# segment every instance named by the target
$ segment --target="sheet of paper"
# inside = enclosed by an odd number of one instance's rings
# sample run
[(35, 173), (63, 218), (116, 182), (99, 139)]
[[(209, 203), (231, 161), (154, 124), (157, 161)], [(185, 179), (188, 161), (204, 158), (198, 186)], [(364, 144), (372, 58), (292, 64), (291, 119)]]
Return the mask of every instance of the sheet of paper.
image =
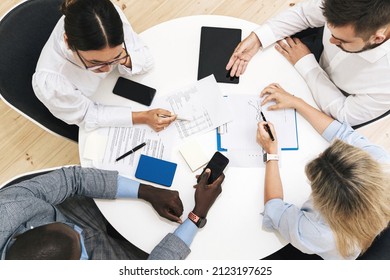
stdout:
[(296, 114), (294, 110), (290, 109), (275, 111), (267, 111), (268, 106), (272, 103), (261, 106), (261, 99), (256, 95), (243, 95), (229, 95), (227, 98), (229, 105), (235, 110), (235, 117), (233, 121), (223, 126), (219, 130), (221, 133), (221, 146), (227, 150), (227, 156), (229, 157), (231, 166), (248, 167), (262, 166), (262, 150), (256, 141), (257, 123), (262, 120), (260, 112), (262, 111), (268, 121), (274, 125), (279, 144), (279, 148), (286, 149), (298, 149), (296, 125)]
[(99, 130), (95, 130), (89, 134), (86, 140), (85, 147), (83, 153), (83, 158), (90, 160), (96, 160), (101, 161), (103, 157), (107, 139), (104, 134), (100, 133)]
[[(104, 136), (106, 140), (103, 149), (104, 152), (102, 158), (96, 157), (93, 160), (93, 167), (109, 170), (116, 170), (123, 175), (133, 176), (135, 172), (139, 159), (140, 155), (143, 154), (157, 158), (166, 160), (170, 160), (172, 148), (171, 143), (175, 143), (175, 141), (169, 141), (166, 135), (163, 137), (149, 128), (142, 126), (136, 126), (138, 127), (121, 128), (115, 127), (99, 129), (99, 137)], [(115, 160), (117, 158), (143, 142), (147, 143), (144, 147), (121, 160), (117, 162)]]
[(180, 137), (183, 138), (212, 130), (223, 124), (233, 120), (233, 116), (229, 108), (224, 100), (223, 96), (213, 75), (212, 75), (200, 80), (195, 83), (166, 95), (166, 96), (155, 98), (154, 107), (164, 108), (171, 111), (173, 113), (190, 119), (192, 121), (175, 121), (174, 124)]

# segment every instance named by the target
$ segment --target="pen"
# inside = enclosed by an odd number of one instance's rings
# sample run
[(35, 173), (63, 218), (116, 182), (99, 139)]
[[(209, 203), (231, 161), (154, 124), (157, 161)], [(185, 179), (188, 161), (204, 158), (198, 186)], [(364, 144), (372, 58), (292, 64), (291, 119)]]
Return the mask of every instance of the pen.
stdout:
[[(265, 124), (265, 128), (269, 135), (272, 141), (274, 141), (275, 140), (270, 128), (268, 124), (269, 123)], [(267, 121), (262, 111), (260, 111), (261, 115), (263, 119), (263, 121), (267, 122)]]
[(144, 142), (139, 145), (135, 147), (129, 151), (122, 155), (116, 159), (116, 162), (122, 159), (138, 150), (145, 146), (147, 144)]
[[(176, 120), (187, 121), (192, 121), (188, 118), (187, 118), (177, 115), (176, 118)], [(160, 114), (158, 116), (162, 118), (168, 118), (173, 116)]]

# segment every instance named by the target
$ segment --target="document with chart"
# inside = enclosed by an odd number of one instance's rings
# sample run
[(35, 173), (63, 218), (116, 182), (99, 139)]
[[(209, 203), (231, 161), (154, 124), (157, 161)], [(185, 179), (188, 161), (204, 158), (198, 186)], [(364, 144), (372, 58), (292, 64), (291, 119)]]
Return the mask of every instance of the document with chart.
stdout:
[(226, 124), (219, 129), (218, 138), (218, 149), (226, 152), (231, 161), (230, 166), (251, 167), (260, 166), (262, 161), (262, 150), (256, 141), (257, 123), (262, 121), (261, 112), (265, 115), (267, 121), (273, 124), (276, 132), (276, 136), (278, 140), (279, 148), (283, 150), (298, 150), (298, 139), (296, 117), (296, 112), (292, 109), (287, 109), (275, 111), (268, 111), (267, 107), (274, 103), (268, 103), (261, 107), (261, 98), (257, 95), (251, 95), (240, 94), (226, 96), (229, 106), (234, 109), (235, 114), (232, 122)]
[(178, 120), (173, 123), (180, 137), (183, 138), (193, 135), (209, 131), (233, 120), (232, 113), (223, 96), (213, 75), (209, 76), (183, 88), (174, 91), (162, 97), (157, 98), (153, 104), (154, 107), (166, 108), (166, 109), (179, 116), (186, 117), (186, 121)]

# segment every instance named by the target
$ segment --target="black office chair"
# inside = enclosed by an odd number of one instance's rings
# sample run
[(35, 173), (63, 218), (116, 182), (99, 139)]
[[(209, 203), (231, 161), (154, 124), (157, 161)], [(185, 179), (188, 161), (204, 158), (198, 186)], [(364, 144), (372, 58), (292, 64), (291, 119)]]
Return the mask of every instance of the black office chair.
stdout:
[(8, 105), (32, 121), (50, 132), (78, 142), (78, 126), (74, 125), (69, 125), (53, 116), (49, 111), (37, 98), (32, 88), (32, 77), (41, 51), (57, 22), (62, 15), (59, 8), (63, 0), (28, 0), (20, 4), (6, 14), (0, 22), (0, 95)]
[[(358, 257), (357, 260), (390, 260), (390, 225), (379, 235), (376, 238), (373, 243), (364, 254)], [(303, 253), (299, 250), (294, 247), (290, 244), (289, 244), (284, 247), (276, 252), (262, 259), (265, 260), (322, 260), (322, 258), (315, 254), (311, 255)]]

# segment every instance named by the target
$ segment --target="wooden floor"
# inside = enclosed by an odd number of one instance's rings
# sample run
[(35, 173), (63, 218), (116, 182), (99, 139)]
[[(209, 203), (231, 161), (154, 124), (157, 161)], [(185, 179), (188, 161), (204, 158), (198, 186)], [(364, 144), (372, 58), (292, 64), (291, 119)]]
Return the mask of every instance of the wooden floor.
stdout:
[[(72, 164), (79, 164), (79, 157), (77, 144), (47, 132), (17, 113), (0, 100), (0, 184), (19, 174), (41, 169)], [(231, 16), (240, 18), (260, 24), (273, 15), (299, 1), (273, 0), (114, 0), (124, 11), (136, 32), (139, 33), (159, 23), (175, 18), (192, 15), (211, 14)], [(390, 153), (390, 119), (384, 120), (359, 130), (374, 142), (385, 147)], [(7, 11), (21, 1), (13, 0), (0, 0), (0, 18), (4, 15)]]

